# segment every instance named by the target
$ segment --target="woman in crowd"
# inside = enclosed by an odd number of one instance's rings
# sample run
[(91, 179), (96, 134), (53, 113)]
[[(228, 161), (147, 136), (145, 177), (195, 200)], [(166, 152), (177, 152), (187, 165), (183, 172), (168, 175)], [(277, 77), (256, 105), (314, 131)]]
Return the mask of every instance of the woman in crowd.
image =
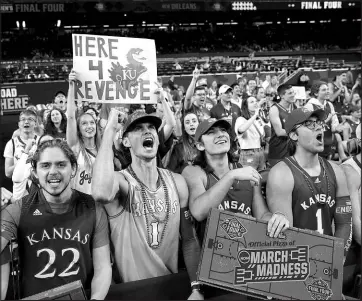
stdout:
[(260, 108), (257, 101), (255, 97), (249, 96), (242, 104), (241, 109), (242, 113), (241, 117), (238, 117), (235, 123), (235, 132), (237, 136), (239, 144), (240, 152), (239, 163), (243, 166), (250, 166), (259, 171), (265, 169), (265, 158), (264, 151), (261, 144), (264, 139), (265, 134), (264, 129), (264, 124), (262, 120), (259, 115), (260, 113)]
[(67, 119), (66, 115), (60, 110), (56, 108), (53, 108), (48, 115), (46, 121), (44, 134), (52, 135), (53, 137), (57, 138), (66, 139), (66, 135)]
[(40, 137), (36, 146), (34, 139), (29, 139), (26, 144), (25, 150), (23, 151), (19, 160), (16, 165), (12, 176), (13, 186), (13, 199), (17, 200), (30, 193), (35, 188), (37, 188), (37, 182), (31, 173), (31, 165), (29, 162), (29, 160), (35, 152), (38, 146), (42, 143), (54, 139), (54, 137), (50, 135), (45, 134)]
[(255, 90), (255, 96), (259, 106), (260, 110), (260, 116), (263, 120), (263, 122), (267, 124), (270, 121), (269, 116), (269, 111), (271, 106), (269, 102), (267, 101), (264, 88), (260, 86), (257, 86)]
[(74, 83), (76, 80), (76, 73), (73, 69), (69, 75), (69, 89), (67, 105), (67, 111), (68, 119), (66, 133), (67, 142), (70, 147), (76, 156), (78, 165), (77, 172), (72, 182), (73, 188), (79, 191), (87, 194), (91, 194), (91, 184), (92, 166), (99, 149), (101, 138), (100, 132), (97, 126), (96, 120), (93, 115), (85, 112), (81, 114), (77, 117), (75, 112), (76, 110), (76, 105), (73, 97), (74, 93)]
[(181, 174), (182, 170), (188, 165), (192, 164), (197, 154), (197, 150), (195, 144), (195, 133), (199, 123), (197, 116), (193, 113), (189, 111), (184, 117), (182, 121), (182, 135), (180, 141), (175, 145), (171, 155), (169, 163), (167, 168), (176, 173)]
[(211, 85), (211, 86), (208, 90), (207, 97), (212, 100), (216, 100), (218, 87), (217, 81), (214, 80)]

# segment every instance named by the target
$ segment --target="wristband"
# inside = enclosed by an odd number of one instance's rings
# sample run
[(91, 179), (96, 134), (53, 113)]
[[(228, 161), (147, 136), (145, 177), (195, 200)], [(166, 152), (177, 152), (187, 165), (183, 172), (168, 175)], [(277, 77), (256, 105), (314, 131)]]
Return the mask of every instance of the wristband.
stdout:
[(22, 150), (21, 152), (27, 155), (29, 155), (29, 152), (25, 152), (25, 150)]
[(281, 212), (277, 211), (272, 214), (274, 215), (275, 214), (279, 214), (285, 217), (286, 218), (287, 218), (285, 214)]

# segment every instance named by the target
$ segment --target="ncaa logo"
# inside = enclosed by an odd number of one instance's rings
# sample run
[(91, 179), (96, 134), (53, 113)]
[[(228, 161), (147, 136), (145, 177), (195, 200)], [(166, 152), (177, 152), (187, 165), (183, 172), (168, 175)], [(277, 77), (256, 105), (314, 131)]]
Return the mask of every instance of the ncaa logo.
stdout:
[(239, 262), (241, 263), (239, 264), (246, 264), (250, 262), (250, 253), (247, 251), (243, 250), (238, 253), (238, 257), (237, 257)]

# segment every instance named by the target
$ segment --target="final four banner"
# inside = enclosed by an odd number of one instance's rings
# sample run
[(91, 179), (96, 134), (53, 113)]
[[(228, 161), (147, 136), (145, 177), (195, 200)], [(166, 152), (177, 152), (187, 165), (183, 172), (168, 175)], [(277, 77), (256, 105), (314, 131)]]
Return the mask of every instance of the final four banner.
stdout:
[(78, 75), (78, 80), (75, 86), (74, 96), (76, 100), (89, 101), (103, 103), (145, 103), (143, 104), (157, 103), (157, 95), (154, 93), (157, 88), (157, 67), (155, 41), (148, 39), (128, 38), (108, 36), (92, 35), (72, 34), (73, 50), (73, 67)]

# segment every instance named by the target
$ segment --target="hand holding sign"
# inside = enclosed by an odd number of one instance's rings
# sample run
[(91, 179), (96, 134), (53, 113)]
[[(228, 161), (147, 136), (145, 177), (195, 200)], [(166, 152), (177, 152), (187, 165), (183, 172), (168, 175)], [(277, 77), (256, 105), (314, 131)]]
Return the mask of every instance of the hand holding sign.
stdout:
[(145, 103), (149, 104), (158, 102), (156, 97), (152, 92), (155, 88), (154, 83), (157, 79), (157, 66), (155, 44), (154, 40), (144, 39), (113, 37), (107, 36), (72, 34), (73, 50), (73, 57), (74, 69), (77, 70), (77, 81), (75, 82), (74, 97), (75, 100), (82, 99), (93, 102), (110, 103), (131, 103), (136, 104)]

